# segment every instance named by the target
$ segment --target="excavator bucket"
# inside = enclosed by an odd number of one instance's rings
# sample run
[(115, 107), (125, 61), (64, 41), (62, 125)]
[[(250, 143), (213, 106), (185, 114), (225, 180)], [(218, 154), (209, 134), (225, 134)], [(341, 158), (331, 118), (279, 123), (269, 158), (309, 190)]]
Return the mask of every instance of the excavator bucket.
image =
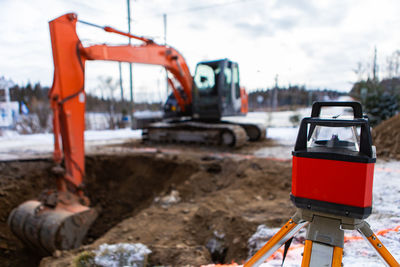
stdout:
[(70, 203), (66, 205), (62, 203), (58, 203), (55, 207), (48, 207), (41, 202), (36, 200), (30, 200), (23, 203), (12, 211), (8, 219), (8, 224), (12, 232), (31, 249), (43, 255), (50, 255), (56, 250), (65, 250), (79, 247), (88, 230), (99, 214), (96, 209), (87, 207), (78, 203)]

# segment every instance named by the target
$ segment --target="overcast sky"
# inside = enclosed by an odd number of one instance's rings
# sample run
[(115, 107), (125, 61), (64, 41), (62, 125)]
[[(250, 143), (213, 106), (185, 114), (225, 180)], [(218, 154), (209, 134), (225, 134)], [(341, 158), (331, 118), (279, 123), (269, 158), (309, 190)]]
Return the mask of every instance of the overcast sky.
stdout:
[[(167, 43), (181, 52), (187, 61), (192, 74), (198, 61), (228, 58), (239, 63), (241, 74), (241, 83), (249, 90), (274, 86), (274, 76), (279, 75), (279, 85), (298, 84), (316, 88), (326, 88), (349, 91), (352, 84), (357, 78), (353, 71), (359, 62), (366, 64), (372, 61), (374, 47), (377, 47), (381, 76), (384, 75), (386, 58), (393, 52), (400, 48), (400, 0), (326, 0), (322, 1), (298, 0), (199, 0), (195, 1), (183, 0), (131, 0), (132, 18), (132, 30), (134, 34), (154, 37), (156, 41), (163, 43), (163, 13), (167, 13)], [(37, 0), (33, 1), (11, 0), (0, 0), (0, 76), (5, 76), (20, 84), (39, 81), (44, 85), (51, 86), (53, 77), (53, 66), (48, 25), (48, 21), (68, 12), (76, 12), (79, 19), (127, 31), (127, 0)], [(136, 98), (150, 99), (156, 100), (165, 94), (164, 74), (161, 68), (138, 65), (134, 65), (134, 90)], [(118, 63), (90, 62), (86, 69), (86, 91), (98, 93), (98, 77), (104, 75), (119, 79)], [(88, 26), (78, 25), (78, 35), (85, 45), (107, 42), (117, 44), (127, 42), (126, 38), (119, 37)], [(128, 64), (123, 64), (123, 77), (126, 97), (128, 94)]]

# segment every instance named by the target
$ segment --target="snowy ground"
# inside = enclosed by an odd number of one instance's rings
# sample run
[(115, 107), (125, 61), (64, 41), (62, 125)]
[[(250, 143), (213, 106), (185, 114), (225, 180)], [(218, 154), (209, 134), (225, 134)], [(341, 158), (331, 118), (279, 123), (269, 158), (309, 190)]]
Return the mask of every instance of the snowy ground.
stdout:
[[(251, 112), (244, 116), (227, 118), (223, 118), (229, 120), (250, 122), (263, 124), (267, 126), (267, 137), (275, 139), (279, 142), (279, 146), (261, 149), (255, 153), (255, 156), (266, 157), (291, 158), (291, 151), (297, 135), (297, 127), (293, 127), (288, 118), (294, 114), (298, 114), (302, 117), (306, 116), (310, 116), (311, 108), (304, 108), (296, 111), (264, 112)], [(47, 134), (18, 135), (16, 132), (9, 131), (5, 131), (0, 138), (0, 160), (6, 160), (44, 156), (48, 156), (53, 150), (53, 134)], [(99, 145), (123, 143), (130, 139), (141, 139), (141, 130), (121, 129), (119, 130), (111, 130), (85, 131), (85, 145), (86, 149), (95, 146)], [(343, 110), (336, 111), (331, 108), (327, 108), (325, 112), (337, 114)]]
[[(5, 135), (0, 137), (0, 160), (7, 160), (45, 156), (53, 152), (54, 148), (53, 149), (54, 143), (53, 134), (43, 134), (19, 135), (14, 132), (9, 132)], [(109, 144), (116, 144), (125, 142), (131, 139), (141, 139), (141, 130), (120, 129), (118, 130), (86, 131), (85, 132), (85, 147), (87, 148), (93, 146)]]
[[(54, 140), (52, 134), (43, 134), (19, 135), (13, 132), (9, 132), (8, 134), (0, 137), (0, 160), (28, 159), (34, 157), (44, 157), (48, 156), (53, 152)], [(268, 137), (278, 141), (277, 146), (262, 148), (256, 151), (254, 155), (258, 157), (272, 157), (290, 159), (291, 157), (291, 153), (298, 129), (291, 127), (279, 127), (275, 128), (269, 128), (267, 134)], [(141, 130), (120, 129), (118, 130), (85, 131), (85, 146), (86, 150), (96, 146), (123, 143), (133, 139), (141, 139)]]
[[(53, 152), (54, 141), (52, 134), (42, 134), (20, 135), (12, 131), (3, 131), (3, 134), (0, 138), (0, 160), (8, 160), (47, 156)], [(277, 146), (269, 149), (262, 149), (254, 155), (264, 157), (281, 157), (286, 158), (290, 157), (290, 152), (292, 148), (292, 143), (297, 134), (297, 128), (289, 127), (277, 127), (280, 125), (290, 125), (287, 115), (291, 113), (285, 112), (272, 112), (274, 117), (278, 117), (282, 119), (282, 123), (278, 120), (268, 128), (267, 136), (278, 140), (284, 147)], [(118, 130), (85, 131), (85, 145), (86, 149), (100, 145), (123, 143), (131, 139), (141, 139), (141, 130), (120, 129)], [(268, 113), (262, 112), (251, 112), (245, 117), (235, 117), (234, 120), (239, 121), (251, 121), (251, 122), (267, 124)], [(307, 112), (310, 113), (309, 108)]]

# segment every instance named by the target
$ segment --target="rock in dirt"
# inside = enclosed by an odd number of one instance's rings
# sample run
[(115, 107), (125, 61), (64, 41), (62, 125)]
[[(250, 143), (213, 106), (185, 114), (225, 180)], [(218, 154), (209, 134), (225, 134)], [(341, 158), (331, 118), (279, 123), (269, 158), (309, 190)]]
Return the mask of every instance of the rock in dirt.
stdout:
[(223, 263), (226, 256), (227, 249), (228, 249), (224, 243), (224, 239), (225, 235), (224, 233), (219, 233), (218, 231), (214, 231), (213, 234), (213, 238), (209, 239), (206, 245), (206, 248), (210, 251), (213, 262), (218, 263)]
[(155, 202), (160, 204), (163, 207), (168, 207), (174, 204), (180, 203), (181, 199), (177, 190), (172, 190), (169, 195), (168, 195), (161, 197), (157, 197), (155, 198)]

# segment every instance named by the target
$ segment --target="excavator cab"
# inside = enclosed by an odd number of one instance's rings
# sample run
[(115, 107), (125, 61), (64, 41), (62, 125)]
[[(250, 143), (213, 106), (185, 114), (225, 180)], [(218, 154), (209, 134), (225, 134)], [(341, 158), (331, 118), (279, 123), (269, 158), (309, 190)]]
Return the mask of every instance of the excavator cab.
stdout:
[(201, 120), (219, 120), (224, 116), (241, 115), (241, 96), (239, 80), (239, 73), (238, 64), (227, 59), (223, 59), (221, 60), (201, 62), (197, 64), (194, 77), (193, 96), (193, 118)]
[[(193, 104), (191, 107), (187, 107), (185, 111), (181, 110), (173, 93), (170, 94), (164, 106), (164, 113), (166, 118), (189, 117), (193, 117), (194, 119), (206, 121), (219, 121), (224, 116), (233, 116), (242, 114), (242, 105), (241, 92), (239, 80), (239, 71), (238, 64), (227, 59), (221, 59), (223, 60), (207, 61), (201, 62), (197, 64), (195, 74), (193, 78), (193, 89), (192, 94)], [(184, 93), (180, 91), (184, 98)]]

